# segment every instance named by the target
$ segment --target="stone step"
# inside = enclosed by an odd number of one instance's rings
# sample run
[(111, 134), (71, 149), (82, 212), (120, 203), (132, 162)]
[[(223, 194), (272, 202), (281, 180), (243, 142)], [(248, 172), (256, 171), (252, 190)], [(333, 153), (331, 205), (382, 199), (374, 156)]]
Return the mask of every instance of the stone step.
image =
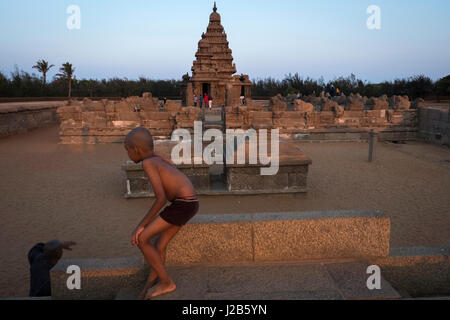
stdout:
[[(168, 271), (177, 285), (177, 291), (157, 298), (154, 300), (338, 300), (395, 299), (402, 298), (388, 282), (381, 277), (381, 290), (369, 290), (365, 284), (369, 276), (366, 272), (368, 263), (354, 261), (342, 263), (323, 263), (271, 264), (229, 266), (203, 266), (181, 267), (169, 267)], [(117, 295), (115, 300), (135, 300), (142, 287), (123, 287)]]
[[(85, 299), (94, 300), (99, 299), (103, 300), (113, 299), (121, 287), (128, 286), (136, 286), (145, 281), (148, 271), (144, 266), (144, 261), (142, 256), (137, 257), (102, 259), (61, 259), (58, 263), (51, 271), (51, 281), (52, 299), (61, 300), (81, 300)], [(67, 286), (67, 279), (74, 273), (68, 274), (67, 271), (69, 266), (79, 266), (81, 273), (81, 290), (70, 290)]]

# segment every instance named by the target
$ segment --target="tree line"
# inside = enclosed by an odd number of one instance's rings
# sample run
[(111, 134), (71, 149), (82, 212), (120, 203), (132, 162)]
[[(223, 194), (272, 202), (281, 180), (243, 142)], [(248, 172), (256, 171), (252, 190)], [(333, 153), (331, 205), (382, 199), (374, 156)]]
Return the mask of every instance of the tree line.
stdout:
[[(47, 82), (47, 73), (55, 66), (42, 59), (33, 66), (41, 75), (32, 74), (16, 69), (8, 76), (0, 72), (0, 97), (113, 97), (141, 96), (144, 92), (151, 92), (156, 97), (168, 97), (175, 98), (181, 96), (181, 80), (154, 80), (142, 77), (137, 80), (115, 78), (98, 80), (90, 79), (76, 80), (75, 69), (68, 61), (62, 65), (52, 81)], [(450, 97), (450, 75), (435, 82), (425, 75), (419, 75), (404, 79), (398, 79), (375, 84), (359, 79), (353, 74), (347, 77), (340, 77), (325, 83), (323, 76), (317, 80), (308, 77), (303, 79), (299, 74), (287, 74), (283, 80), (269, 78), (253, 80), (252, 95), (256, 97), (271, 97), (280, 93), (284, 95), (300, 93), (304, 95), (314, 94), (319, 95), (321, 91), (329, 91), (333, 85), (346, 95), (359, 93), (363, 96), (376, 97), (385, 94), (389, 96), (396, 95), (408, 95), (411, 99), (435, 96)]]
[(302, 78), (296, 73), (287, 75), (283, 80), (279, 80), (271, 78), (253, 80), (252, 96), (273, 96), (280, 92), (284, 95), (300, 93), (304, 95), (318, 94), (322, 91), (329, 92), (333, 86), (346, 95), (355, 94), (359, 93), (361, 96), (374, 97), (378, 97), (386, 93), (388, 96), (399, 95), (408, 95), (410, 99), (423, 98), (433, 96), (437, 98), (450, 96), (450, 75), (434, 82), (431, 78), (423, 75), (419, 75), (407, 78), (384, 82), (375, 84), (359, 79), (353, 74), (347, 77), (340, 77), (330, 81), (326, 82), (321, 78), (317, 80), (309, 78)]

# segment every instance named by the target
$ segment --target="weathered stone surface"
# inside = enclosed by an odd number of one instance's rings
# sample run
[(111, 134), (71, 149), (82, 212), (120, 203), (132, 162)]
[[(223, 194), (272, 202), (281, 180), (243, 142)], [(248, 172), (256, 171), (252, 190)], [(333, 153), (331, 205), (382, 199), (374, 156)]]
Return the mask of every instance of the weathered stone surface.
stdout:
[(159, 121), (163, 120), (167, 121), (171, 120), (171, 117), (169, 113), (167, 112), (157, 112), (153, 111), (153, 112), (144, 111), (140, 113), (141, 118), (145, 120), (146, 121)]
[[(61, 114), (57, 113), (57, 108), (65, 103), (63, 102), (46, 102), (44, 103), (41, 102), (37, 103), (20, 103), (2, 104), (0, 107), (0, 137), (4, 137), (20, 133), (24, 133), (30, 130), (46, 126), (51, 124), (58, 123), (59, 120), (67, 120), (71, 118), (74, 113), (68, 114)], [(77, 112), (74, 117), (78, 116)]]
[(337, 102), (340, 105), (345, 105), (346, 103), (347, 97), (343, 94), (339, 95), (341, 96), (335, 96), (333, 99), (333, 101)]
[[(97, 259), (61, 259), (58, 263), (51, 271), (52, 298), (58, 300), (108, 299), (113, 299), (119, 290), (124, 286), (139, 285), (145, 281), (145, 273), (143, 270), (143, 257), (137, 257), (135, 258)], [(67, 273), (67, 268), (72, 265), (80, 267), (81, 273), (81, 290), (69, 290), (67, 286), (67, 279), (71, 275)]]
[(332, 211), (328, 212), (299, 212), (215, 215), (197, 215), (174, 239), (168, 249), (168, 265), (208, 263), (220, 264), (224, 263), (258, 261), (294, 261), (318, 259), (386, 257), (389, 252), (389, 241), (390, 225), (389, 218), (376, 211)]
[(118, 113), (125, 113), (134, 112), (133, 107), (132, 109), (131, 105), (124, 101), (121, 101), (115, 104), (115, 112)]
[(354, 111), (362, 111), (364, 108), (364, 104), (362, 100), (362, 98), (355, 96), (349, 96), (346, 101), (345, 108), (345, 110)]
[(120, 121), (133, 121), (140, 122), (141, 118), (140, 119), (140, 114), (136, 112), (119, 112), (121, 113), (117, 113), (117, 120)]
[(450, 295), (450, 247), (402, 247), (398, 248), (391, 248), (389, 257), (370, 259), (370, 263), (380, 266), (382, 275), (400, 292), (404, 292), (413, 297), (440, 296), (446, 296)]
[(181, 112), (182, 108), (183, 107), (179, 104), (173, 101), (169, 100), (167, 100), (166, 105), (164, 107), (167, 112)]
[(314, 106), (310, 103), (304, 102), (306, 101), (300, 100), (299, 99), (294, 101), (294, 111), (307, 113), (309, 114), (313, 112), (314, 110)]
[(417, 109), (424, 106), (425, 104), (425, 100), (421, 98), (418, 98), (414, 100), (411, 104), (411, 109)]
[[(332, 132), (335, 128), (347, 128), (350, 135), (353, 128), (416, 128), (419, 124), (418, 112), (408, 113), (404, 105), (410, 102), (407, 97), (393, 97), (389, 99), (385, 96), (368, 99), (364, 107), (364, 97), (352, 94), (348, 97), (343, 96), (346, 100), (345, 108), (321, 94), (321, 97), (307, 96), (300, 100), (295, 100), (293, 109), (298, 111), (285, 111), (286, 104), (280, 95), (273, 97), (269, 111), (265, 111), (267, 107), (249, 100), (246, 106), (225, 107), (225, 129), (279, 129), (280, 134), (287, 136), (298, 134), (306, 134), (310, 137), (325, 139), (337, 135)], [(166, 111), (161, 112), (155, 98), (148, 95), (144, 98), (131, 97), (116, 103), (106, 101), (94, 102), (85, 98), (84, 102), (72, 101), (70, 106), (66, 106), (59, 111), (61, 122), (61, 143), (85, 143), (85, 141), (119, 141), (127, 134), (126, 130), (142, 126), (148, 128), (156, 139), (166, 138), (170, 137), (174, 129), (182, 128), (193, 131), (195, 121), (206, 121), (205, 114), (195, 107), (182, 108), (179, 104), (169, 100), (166, 105)], [(445, 145), (447, 138), (448, 126), (445, 122), (437, 137), (443, 136), (442, 140)], [(222, 119), (219, 113), (217, 122), (203, 128), (223, 128), (223, 124), (218, 122)], [(92, 138), (70, 138), (69, 134), (79, 135), (80, 125), (83, 129), (82, 136), (92, 136)], [(409, 139), (414, 137), (407, 132), (397, 134), (400, 136), (405, 135)], [(386, 110), (389, 101), (398, 105)], [(314, 130), (326, 129), (331, 131), (318, 134)], [(118, 133), (114, 129), (124, 129)], [(100, 110), (104, 107), (104, 111), (92, 111)], [(384, 136), (387, 138), (391, 132)], [(431, 119), (436, 122), (441, 120)], [(70, 132), (70, 128), (76, 129)]]
[(384, 110), (388, 109), (389, 105), (388, 101), (378, 98), (371, 98), (367, 101), (366, 106), (369, 110)]
[(414, 121), (419, 121), (419, 136), (423, 139), (438, 144), (450, 146), (450, 108), (433, 108), (419, 107), (418, 112), (418, 118)]
[(280, 94), (279, 94), (276, 96), (271, 98), (270, 100), (269, 109), (272, 111), (286, 111), (287, 109), (287, 105)]
[(389, 246), (390, 224), (389, 219), (378, 212), (338, 212), (334, 213), (322, 213), (310, 218), (311, 215), (300, 213), (291, 215), (287, 214), (274, 215), (267, 217), (271, 221), (254, 221), (254, 247), (255, 261), (296, 260), (344, 258), (360, 258), (374, 256), (387, 256), (389, 252)]
[(343, 117), (345, 112), (345, 108), (342, 106), (338, 106), (334, 108), (335, 117), (337, 118), (341, 118)]
[(257, 129), (271, 129), (273, 126), (273, 120), (272, 116), (273, 116), (272, 112), (257, 112), (252, 111), (248, 112), (248, 123), (252, 128)]
[(329, 99), (330, 98), (321, 98), (319, 103), (320, 109), (323, 112), (327, 112), (335, 110), (333, 109), (337, 107), (338, 107), (338, 103)]
[(252, 239), (251, 224), (243, 222), (221, 222), (216, 223), (212, 222), (202, 223), (205, 217), (197, 216), (180, 231), (169, 244), (167, 252), (167, 265), (184, 265), (204, 263), (221, 263), (248, 262), (252, 261)]
[(408, 96), (394, 96), (389, 99), (390, 107), (391, 107), (395, 110), (409, 110), (411, 105)]
[(369, 276), (367, 273), (367, 269), (371, 264), (360, 262), (352, 262), (350, 263), (328, 264), (327, 263), (326, 268), (337, 285), (345, 300), (350, 300), (357, 299), (361, 300), (386, 299), (397, 299), (401, 297), (398, 293), (383, 276), (383, 271), (380, 280), (381, 284), (381, 289), (371, 290), (367, 288), (367, 280)]

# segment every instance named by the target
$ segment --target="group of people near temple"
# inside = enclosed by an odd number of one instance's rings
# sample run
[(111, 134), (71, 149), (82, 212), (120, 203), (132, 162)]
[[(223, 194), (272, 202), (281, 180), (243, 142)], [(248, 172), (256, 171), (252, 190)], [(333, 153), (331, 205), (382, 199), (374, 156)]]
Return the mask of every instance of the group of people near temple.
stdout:
[(212, 108), (212, 104), (213, 100), (212, 96), (211, 96), (207, 94), (203, 95), (200, 95), (199, 97), (196, 95), (194, 95), (194, 105), (196, 108), (198, 104), (201, 109), (202, 109), (204, 103), (205, 108), (213, 109)]

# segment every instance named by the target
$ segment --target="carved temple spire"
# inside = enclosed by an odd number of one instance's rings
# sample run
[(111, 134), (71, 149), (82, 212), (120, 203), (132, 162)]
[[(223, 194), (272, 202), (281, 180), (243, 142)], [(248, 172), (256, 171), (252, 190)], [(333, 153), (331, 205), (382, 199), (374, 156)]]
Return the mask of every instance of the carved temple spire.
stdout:
[(217, 9), (216, 2), (214, 2), (214, 6), (213, 11), (216, 12), (217, 12)]

